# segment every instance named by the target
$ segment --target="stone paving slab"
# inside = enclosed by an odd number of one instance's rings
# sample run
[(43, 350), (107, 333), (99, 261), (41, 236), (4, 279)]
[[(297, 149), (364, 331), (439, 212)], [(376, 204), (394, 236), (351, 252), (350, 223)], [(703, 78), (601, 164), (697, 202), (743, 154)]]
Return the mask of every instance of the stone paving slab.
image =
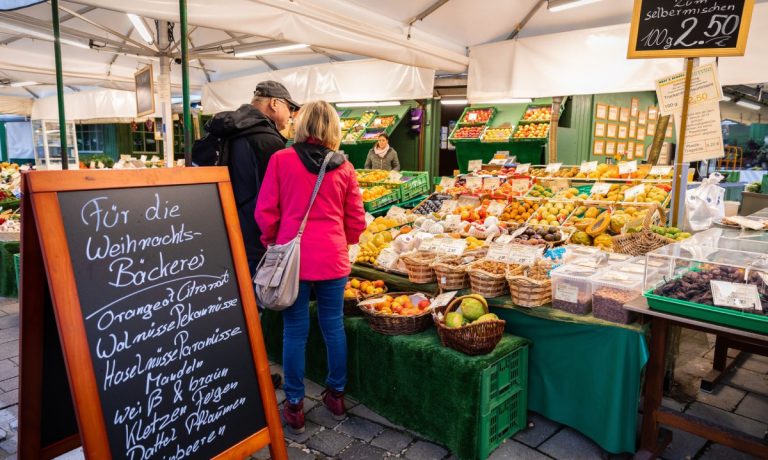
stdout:
[(755, 372), (759, 374), (768, 374), (768, 358), (758, 355), (750, 354), (743, 362), (739, 367)]
[(342, 421), (335, 420), (332, 416), (329, 410), (324, 406), (319, 405), (305, 414), (306, 419), (324, 427), (332, 429), (340, 425)]
[(397, 454), (402, 452), (407, 447), (410, 445), (414, 438), (410, 435), (406, 433), (386, 428), (385, 427), (384, 431), (371, 441), (371, 444), (377, 447), (384, 449), (389, 452)]
[(697, 394), (697, 400), (707, 404), (730, 412), (735, 409), (746, 395), (745, 391), (726, 385), (718, 385), (713, 392), (709, 393), (701, 391)]
[(718, 444), (713, 444), (700, 458), (700, 460), (759, 460), (758, 458), (737, 450)]
[(353, 440), (351, 437), (342, 434), (331, 430), (322, 430), (307, 441), (306, 446), (323, 454), (331, 457), (335, 457), (351, 444)]
[(728, 374), (723, 381), (723, 383), (749, 391), (764, 394), (768, 391), (768, 375), (764, 374), (760, 374), (743, 368), (740, 368)]
[(512, 440), (508, 440), (489, 456), (488, 460), (507, 460), (511, 459), (522, 460), (547, 460), (549, 457), (521, 443)]
[(533, 412), (529, 412), (528, 423), (528, 428), (516, 434), (513, 439), (532, 447), (538, 447), (558, 431), (563, 426), (558, 423), (545, 418), (538, 414)]
[(386, 427), (404, 431), (405, 429), (404, 427), (394, 424), (384, 417), (376, 413), (363, 404), (359, 404), (349, 410), (349, 413), (369, 420)]
[(446, 449), (436, 444), (427, 441), (419, 440), (405, 451), (405, 458), (409, 460), (422, 460), (431, 459), (438, 460), (446, 457), (449, 453)]
[(735, 413), (764, 423), (768, 424), (768, 397), (750, 393), (746, 396), (737, 409)]
[(389, 454), (386, 450), (358, 441), (353, 441), (351, 445), (344, 450), (338, 457), (340, 460), (357, 460), (380, 459), (384, 458)]
[(347, 418), (342, 424), (338, 426), (338, 431), (339, 431), (352, 437), (368, 442), (374, 439), (377, 435), (383, 431), (383, 427), (377, 424), (360, 417), (353, 416)]
[(538, 450), (552, 457), (560, 459), (574, 458), (574, 454), (578, 453), (578, 458), (583, 460), (594, 459), (602, 459), (604, 451), (596, 444), (592, 441), (571, 428), (565, 428), (540, 446)]
[(310, 438), (320, 431), (321, 427), (314, 423), (309, 421), (305, 421), (305, 431), (302, 433), (294, 434), (284, 427), (284, 437), (289, 440), (297, 443), (302, 444), (306, 443)]
[(696, 401), (685, 413), (696, 416), (713, 423), (727, 427), (761, 438), (765, 436), (768, 425), (748, 418), (743, 416), (728, 412), (722, 410)]
[(687, 432), (670, 427), (669, 429), (673, 435), (672, 441), (665, 451), (662, 453), (661, 457), (666, 460), (688, 460), (694, 458), (697, 453), (707, 444), (707, 440)]

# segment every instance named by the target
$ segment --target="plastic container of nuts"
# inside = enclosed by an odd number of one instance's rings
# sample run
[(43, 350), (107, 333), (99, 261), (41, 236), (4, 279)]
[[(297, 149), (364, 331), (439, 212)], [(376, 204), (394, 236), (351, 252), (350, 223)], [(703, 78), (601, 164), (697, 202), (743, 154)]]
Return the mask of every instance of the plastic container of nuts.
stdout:
[(554, 269), (550, 274), (552, 281), (552, 303), (553, 307), (573, 314), (588, 314), (592, 308), (592, 304), (591, 277), (599, 271), (598, 269), (582, 265), (577, 265), (567, 264)]
[[(631, 312), (625, 309), (624, 305), (643, 294), (643, 274), (621, 269), (621, 266), (604, 269), (592, 276), (590, 280), (592, 296), (592, 313), (597, 318), (617, 323), (628, 324), (635, 321), (636, 316)], [(633, 264), (625, 268), (634, 268)]]

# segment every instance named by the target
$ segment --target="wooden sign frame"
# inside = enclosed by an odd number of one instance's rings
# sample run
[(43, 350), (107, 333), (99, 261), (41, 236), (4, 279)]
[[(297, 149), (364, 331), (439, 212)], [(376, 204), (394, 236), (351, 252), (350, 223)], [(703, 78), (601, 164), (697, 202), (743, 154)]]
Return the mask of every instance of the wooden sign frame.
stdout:
[[(244, 458), (268, 445), (273, 459), (287, 460), (287, 452), (259, 319), (230, 180), (225, 167), (202, 167), (119, 171), (38, 171), (22, 175), (23, 200), (22, 229), (21, 305), (20, 408), (19, 458), (53, 458), (82, 444), (87, 458), (112, 459), (103, 412), (68, 245), (58, 196), (59, 192), (207, 184), (216, 184), (231, 254), (265, 417), (266, 427), (213, 457), (220, 460)], [(67, 377), (62, 384), (70, 387), (79, 434), (44, 445), (41, 436), (43, 415), (46, 411), (42, 399), (44, 368), (43, 330), (46, 302), (52, 301)]]
[(736, 47), (732, 48), (701, 48), (681, 49), (659, 50), (637, 50), (637, 41), (643, 0), (635, 0), (633, 10), (628, 48), (627, 58), (632, 59), (655, 58), (680, 58), (703, 57), (734, 56), (743, 56), (745, 53), (747, 42), (755, 0), (745, 0), (743, 14), (741, 17), (741, 24), (746, 26), (740, 28), (738, 37)]
[[(154, 76), (152, 63), (148, 65), (138, 71), (134, 74), (135, 90), (137, 113), (137, 117), (155, 114), (154, 83)], [(148, 74), (149, 88), (139, 80)], [(149, 96), (147, 101), (147, 91)]]

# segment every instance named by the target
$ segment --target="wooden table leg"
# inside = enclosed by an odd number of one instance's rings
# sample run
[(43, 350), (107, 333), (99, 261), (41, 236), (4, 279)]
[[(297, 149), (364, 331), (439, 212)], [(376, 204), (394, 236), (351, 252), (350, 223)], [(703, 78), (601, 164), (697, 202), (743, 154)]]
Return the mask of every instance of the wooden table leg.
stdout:
[(659, 444), (659, 429), (656, 417), (656, 412), (661, 405), (663, 394), (663, 382), (665, 369), (666, 341), (667, 332), (669, 323), (665, 318), (654, 317), (652, 321), (651, 330), (650, 356), (646, 369), (646, 378), (640, 448), (636, 458), (655, 458), (666, 446), (667, 442)]
[(719, 335), (716, 338), (713, 361), (713, 368), (702, 379), (700, 383), (700, 389), (705, 392), (712, 392), (717, 384), (725, 373), (732, 368), (741, 354), (741, 350), (735, 358), (728, 358), (728, 351), (735, 344), (726, 338)]

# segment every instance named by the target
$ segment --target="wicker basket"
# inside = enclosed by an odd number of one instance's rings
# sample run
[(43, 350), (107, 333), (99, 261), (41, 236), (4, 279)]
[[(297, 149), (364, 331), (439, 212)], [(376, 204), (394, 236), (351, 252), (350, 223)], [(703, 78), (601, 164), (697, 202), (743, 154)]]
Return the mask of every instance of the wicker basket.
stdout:
[(487, 248), (480, 248), (474, 250), (465, 252), (463, 256), (454, 256), (452, 255), (440, 256), (433, 261), (431, 265), (435, 273), (438, 285), (442, 291), (448, 291), (465, 289), (468, 285), (466, 270), (468, 264), (485, 256), (487, 252)]
[[(551, 269), (552, 265), (542, 260), (537, 262), (535, 266), (531, 267), (519, 266), (513, 269), (507, 271), (506, 279), (509, 287), (512, 300), (514, 304), (525, 307), (537, 307), (550, 303), (552, 298), (551, 287), (551, 281), (548, 277), (547, 272)], [(537, 274), (530, 273), (533, 270), (540, 270)], [(547, 275), (546, 279), (540, 279), (542, 275)]]
[[(406, 335), (418, 333), (426, 330), (433, 321), (430, 309), (419, 315), (412, 316), (390, 315), (377, 312), (363, 306), (358, 307), (363, 314), (372, 330), (385, 335)], [(421, 294), (431, 301), (432, 297), (424, 293), (406, 292), (398, 292), (387, 294), (393, 297), (405, 295)]]
[(436, 253), (429, 251), (415, 251), (406, 254), (401, 257), (407, 268), (409, 281), (418, 284), (426, 284), (435, 282), (436, 279), (434, 271), (430, 264), (436, 259)]
[[(445, 326), (443, 321), (436, 315), (434, 318), (440, 340), (442, 345), (453, 349), (465, 354), (473, 356), (487, 354), (494, 350), (501, 339), (504, 332), (506, 322), (503, 320), (493, 320), (466, 325), (459, 328), (449, 328)], [(459, 307), (463, 299), (469, 296), (463, 296), (455, 299), (450, 303), (446, 309), (446, 313), (454, 311)], [(488, 313), (488, 306), (484, 301), (485, 312)]]
[(498, 297), (503, 295), (507, 292), (508, 288), (506, 281), (506, 274), (497, 274), (486, 271), (479, 267), (484, 261), (482, 259), (469, 264), (466, 270), (469, 278), (471, 291), (484, 297), (489, 298)]
[(664, 210), (659, 210), (656, 205), (647, 213), (643, 222), (643, 228), (640, 232), (629, 234), (623, 234), (612, 237), (612, 244), (614, 252), (636, 256), (644, 255), (652, 251), (675, 242), (676, 241), (655, 233), (650, 230), (650, 225), (654, 215), (658, 210), (661, 226), (666, 225), (666, 218)]
[[(343, 311), (345, 316), (362, 316), (362, 313), (358, 307), (358, 303), (361, 301), (378, 296), (382, 296), (388, 292), (388, 288), (385, 283), (385, 285), (383, 288), (383, 292), (378, 294), (366, 295), (359, 295), (358, 297), (351, 299), (345, 298)], [(360, 281), (365, 281), (364, 279), (351, 277), (350, 276), (349, 281), (356, 279)]]

